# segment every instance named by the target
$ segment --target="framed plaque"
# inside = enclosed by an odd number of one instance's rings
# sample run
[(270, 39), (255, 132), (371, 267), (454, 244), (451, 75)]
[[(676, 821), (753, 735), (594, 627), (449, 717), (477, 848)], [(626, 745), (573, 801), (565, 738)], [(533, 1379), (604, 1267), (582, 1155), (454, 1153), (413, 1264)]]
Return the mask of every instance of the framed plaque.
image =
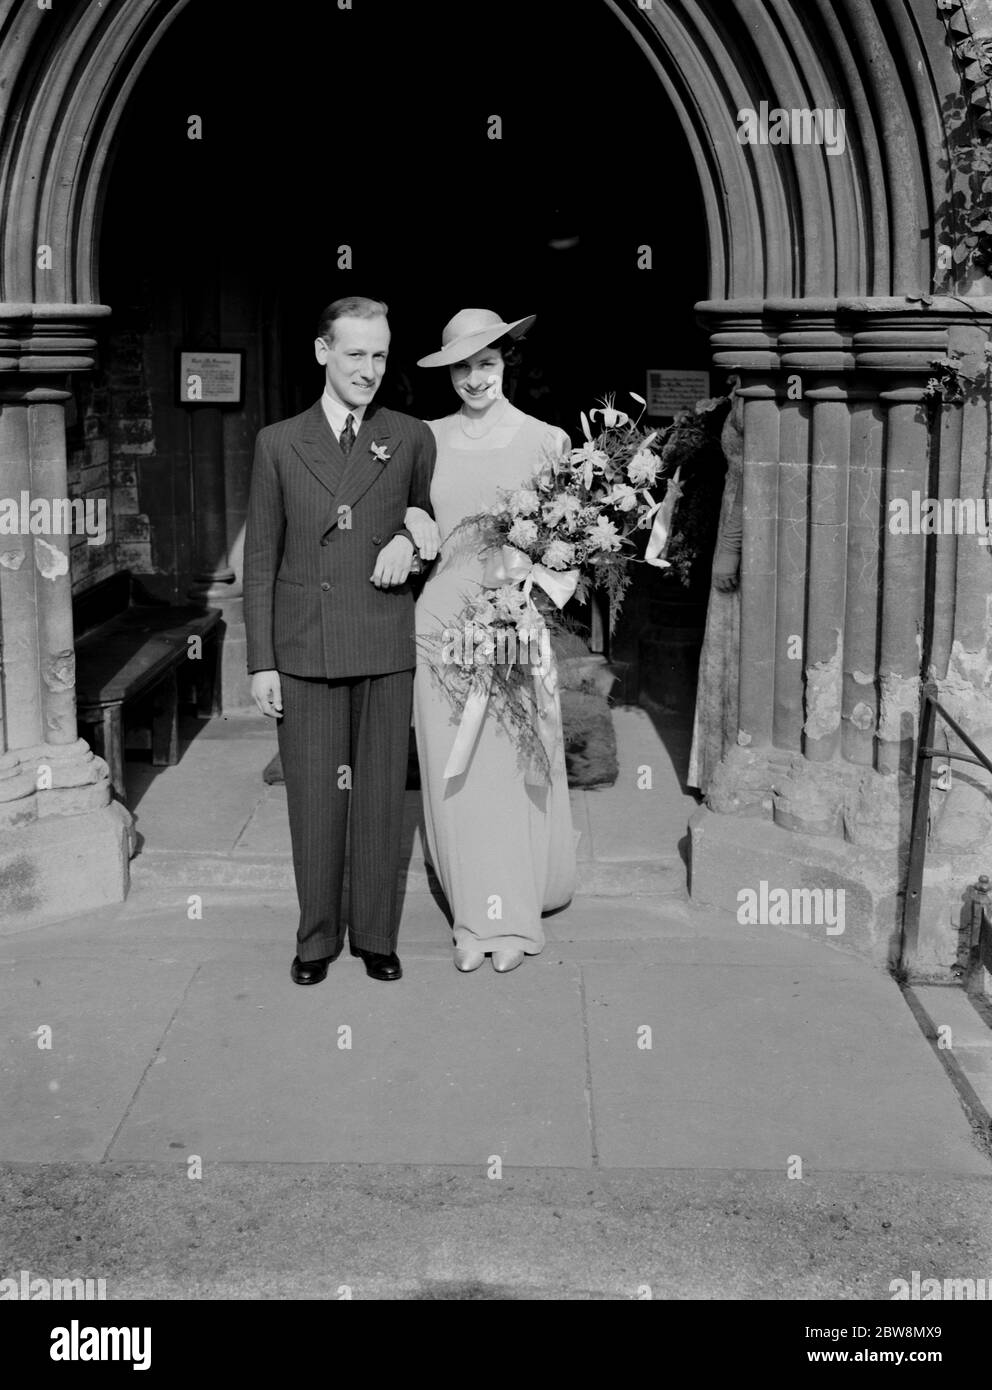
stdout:
[(183, 405), (242, 406), (244, 399), (244, 351), (196, 350), (178, 349), (176, 366), (177, 402)]
[(673, 418), (685, 410), (692, 410), (697, 402), (710, 396), (710, 372), (698, 370), (656, 369), (647, 371), (647, 414), (652, 417)]

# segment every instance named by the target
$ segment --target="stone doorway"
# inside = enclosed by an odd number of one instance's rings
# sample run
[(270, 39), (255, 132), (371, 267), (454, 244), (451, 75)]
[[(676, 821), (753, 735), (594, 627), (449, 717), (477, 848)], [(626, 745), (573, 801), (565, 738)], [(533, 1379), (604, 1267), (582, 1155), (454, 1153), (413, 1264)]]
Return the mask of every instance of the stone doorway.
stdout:
[[(649, 369), (706, 370), (709, 346), (692, 310), (708, 279), (704, 202), (688, 144), (649, 64), (606, 6), (588, 8), (572, 26), (568, 59), (563, 59), (560, 32), (530, 28), (528, 65), (547, 80), (507, 83), (530, 7), (512, 0), (472, 60), (472, 95), (459, 112), (443, 96), (451, 70), (445, 49), (421, 46), (420, 102), (412, 113), (402, 77), (408, 46), (425, 21), (404, 6), (391, 7), (395, 25), (377, 60), (374, 100), (364, 71), (335, 68), (333, 99), (321, 79), (345, 30), (333, 7), (309, 23), (307, 42), (292, 26), (238, 35), (239, 63), (226, 62), (229, 22), (192, 3), (176, 20), (140, 76), (118, 144), (104, 208), (100, 248), (101, 291), (113, 307), (103, 363), (115, 450), (141, 449), (118, 466), (116, 501), (122, 558), (162, 597), (179, 602), (196, 586), (228, 605), (229, 651), (237, 650), (240, 551), (254, 434), (261, 425), (307, 408), (321, 388), (312, 352), (313, 318), (324, 302), (349, 291), (370, 291), (390, 303), (394, 339), (382, 401), (427, 418), (448, 412), (452, 398), (446, 375), (415, 368), (452, 312), (466, 303), (490, 304), (509, 315), (540, 311), (512, 396), (520, 407), (578, 434), (578, 416), (605, 394), (645, 393)], [(645, 660), (666, 666), (647, 682), (657, 693), (668, 686), (668, 648), (677, 648), (679, 699), (691, 702), (692, 648), (700, 633), (706, 593), (675, 589), (659, 604), (652, 576), (639, 573), (613, 653), (625, 670), (620, 698), (637, 702)], [(174, 404), (175, 351), (190, 344), (246, 351), (247, 393), (243, 411), (189, 411)], [(229, 659), (224, 670), (225, 709), (245, 704), (245, 681)], [(464, 8), (453, 1), (431, 7), (436, 33), (458, 30)], [(364, 149), (338, 143), (345, 112), (362, 113)], [(80, 438), (72, 466), (83, 476), (102, 440)], [(587, 95), (582, 103), (563, 103), (556, 62)], [(363, 172), (343, 193), (332, 173), (343, 156)], [(222, 514), (206, 536), (196, 517), (204, 499)], [(264, 75), (265, 103), (245, 103), (242, 93)], [(646, 159), (652, 131), (665, 155), (661, 165)], [(202, 140), (186, 138), (193, 113), (202, 119)], [(501, 140), (488, 139), (490, 115), (502, 122)], [(93, 380), (83, 387), (79, 420), (85, 419)], [(645, 626), (673, 629), (640, 644)]]
[[(602, 149), (573, 151), (574, 207), (550, 207), (559, 223), (538, 222), (544, 246), (572, 241), (575, 211), (623, 205), (672, 231), (666, 275), (629, 281), (619, 308), (675, 339), (698, 313), (707, 324), (711, 365), (741, 375), (745, 465), (739, 746), (748, 750), (693, 871), (693, 890), (719, 894), (736, 828), (763, 819), (760, 850), (777, 837), (805, 872), (813, 862), (794, 807), (824, 801), (818, 824), (838, 825), (836, 794), (852, 778), (866, 781), (866, 820), (899, 834), (899, 772), (912, 761), (917, 729), (925, 543), (914, 535), (883, 546), (871, 506), (890, 489), (927, 488), (930, 457), (921, 406), (932, 360), (955, 348), (973, 373), (992, 314), (987, 283), (959, 274), (934, 295), (946, 184), (955, 108), (987, 108), (988, 82), (960, 53), (985, 34), (980, 5), (893, 0), (707, 0), (692, 5), (603, 0), (602, 7), (567, 7), (543, 52), (527, 13), (513, 26), (502, 6), (479, 42), (502, 57), (493, 85), (457, 82), (450, 71), (422, 90), (401, 70), (403, 127), (387, 127), (377, 149), (408, 176), (410, 141), (433, 111), (432, 178), (414, 187), (408, 224), (431, 246), (423, 198), (465, 154), (451, 138), (453, 117), (470, 130), (499, 112), (499, 92), (544, 93), (576, 130), (612, 76), (606, 28), (646, 60), (648, 109)], [(65, 424), (70, 379), (93, 370), (107, 317), (126, 313), (105, 258), (112, 234), (110, 159), (128, 137), (151, 139), (138, 106), (144, 77), (182, 24), (155, 117), (173, 119), (189, 187), (205, 183), (210, 138), (234, 131), (237, 229), (257, 225), (263, 212), (292, 233), (280, 247), (301, 274), (314, 247), (348, 245), (338, 214), (308, 197), (265, 202), (260, 169), (302, 169), (318, 191), (327, 148), (336, 54), (333, 32), (321, 46), (292, 7), (265, 29), (253, 65), (235, 64), (215, 46), (211, 70), (208, 7), (193, 0), (69, 0), (55, 10), (20, 6), (0, 42), (6, 139), (0, 165), (4, 217), (0, 362), (4, 377), (3, 443), (13, 476), (40, 495), (66, 491)], [(0, 611), (4, 627), (2, 803), (18, 833), (17, 862), (33, 863), (36, 820), (98, 826), (105, 788), (74, 727), (70, 587), (67, 537), (58, 561), (0, 569)], [(227, 601), (235, 628), (239, 520), (250, 440), (257, 425), (285, 408), (261, 393), (240, 425), (213, 421), (192, 446), (174, 447), (172, 481), (192, 473), (202, 507), (163, 579)], [(167, 287), (178, 266), (194, 309), (188, 322), (164, 321), (180, 337), (193, 325), (258, 342), (258, 323), (230, 317), (202, 287), (258, 269), (245, 238), (215, 242), (201, 221), (164, 240), (178, 189), (147, 159), (114, 205), (135, 214), (128, 257)], [(987, 719), (987, 555), (958, 553), (955, 583), (942, 594), (946, 633), (936, 674), (948, 703), (967, 728)], [(845, 148), (741, 144), (737, 112), (763, 104), (785, 110), (808, 101), (850, 113)], [(883, 960), (902, 878), (897, 854), (888, 851), (879, 885), (876, 849), (834, 837), (837, 859), (866, 891), (867, 952)], [(980, 496), (985, 404), (947, 413), (944, 461), (966, 495)], [(506, 243), (535, 221), (535, 205), (516, 202), (502, 173), (478, 184), (469, 222), (495, 229)], [(601, 386), (587, 378), (588, 303), (603, 296), (595, 276), (565, 304), (575, 372), (554, 399), (583, 402)], [(398, 84), (379, 60), (382, 49), (433, 52), (421, 28), (414, 46), (398, 25), (421, 8), (397, 4), (398, 24), (365, 30), (375, 95)], [(397, 219), (390, 181), (374, 175), (363, 193), (386, 251)], [(291, 117), (316, 92), (320, 117), (297, 123), (286, 142), (285, 109), (271, 116), (265, 95), (278, 81)], [(577, 38), (588, 14), (603, 24), (594, 69), (580, 82)], [(464, 235), (452, 257), (490, 273), (492, 241)], [(546, 186), (562, 166), (558, 145), (531, 147)], [(785, 763), (798, 785), (778, 821), (774, 781)], [(131, 510), (131, 542), (152, 546), (151, 513)], [(708, 298), (696, 303), (689, 263), (703, 254)], [(423, 274), (417, 293), (432, 312), (441, 282)], [(39, 789), (37, 771), (57, 749), (55, 783)], [(362, 24), (362, 12), (327, 8), (328, 23)], [(620, 377), (625, 334), (616, 330), (609, 357)], [(186, 140), (191, 114), (203, 115), (206, 140)], [(700, 194), (703, 218), (685, 218), (685, 195)], [(230, 101), (218, 103), (227, 67), (236, 79)], [(300, 54), (316, 63), (316, 81), (306, 87)], [(693, 175), (672, 179), (687, 146)], [(695, 244), (686, 227), (706, 226), (707, 248)], [(374, 128), (376, 107), (365, 106), (362, 139)], [(109, 890), (124, 891), (126, 860)], [(208, 84), (189, 93), (198, 65)], [(92, 807), (72, 790), (92, 786)], [(613, 106), (628, 111), (626, 87)]]

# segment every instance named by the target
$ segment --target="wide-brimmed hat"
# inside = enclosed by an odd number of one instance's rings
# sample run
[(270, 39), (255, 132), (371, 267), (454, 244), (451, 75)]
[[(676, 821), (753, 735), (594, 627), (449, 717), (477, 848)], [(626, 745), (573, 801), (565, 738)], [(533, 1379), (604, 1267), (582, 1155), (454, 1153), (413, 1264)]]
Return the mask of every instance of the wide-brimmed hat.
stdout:
[(505, 322), (493, 311), (481, 309), (464, 309), (456, 314), (442, 330), (442, 348), (418, 361), (417, 365), (421, 367), (438, 367), (463, 361), (476, 352), (504, 336), (516, 338), (526, 332), (537, 316), (533, 314), (512, 322)]

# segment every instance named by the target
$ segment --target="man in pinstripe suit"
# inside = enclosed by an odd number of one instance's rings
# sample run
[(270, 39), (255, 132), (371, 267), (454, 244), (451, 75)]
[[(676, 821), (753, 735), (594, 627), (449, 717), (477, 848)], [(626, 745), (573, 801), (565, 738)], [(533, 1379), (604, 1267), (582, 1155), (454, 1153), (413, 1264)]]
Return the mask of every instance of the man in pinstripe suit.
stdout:
[(314, 352), (325, 369), (324, 395), (303, 414), (261, 430), (256, 443), (244, 555), (244, 607), (253, 697), (262, 713), (276, 718), (286, 788), (300, 916), (292, 978), (299, 984), (319, 983), (343, 947), (345, 927), (341, 906), (346, 838), (350, 834), (350, 945), (374, 979), (395, 980), (403, 973), (396, 952), (398, 879), (415, 653), (414, 602), (408, 579), (416, 547), (403, 519), (409, 506), (430, 513), (429, 492), (436, 446), (430, 429), (414, 418), (374, 406), (390, 346), (386, 304), (353, 296), (328, 306), (319, 322)]

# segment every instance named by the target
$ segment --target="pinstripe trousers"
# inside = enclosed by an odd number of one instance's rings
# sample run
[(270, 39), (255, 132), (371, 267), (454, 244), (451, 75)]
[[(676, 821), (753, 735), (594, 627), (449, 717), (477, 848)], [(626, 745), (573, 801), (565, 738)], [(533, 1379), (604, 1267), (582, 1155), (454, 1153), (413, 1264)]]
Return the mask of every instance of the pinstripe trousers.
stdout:
[(345, 925), (342, 904), (346, 841), (351, 842), (348, 925), (352, 947), (387, 954), (395, 949), (398, 930), (397, 903), (412, 694), (413, 670), (403, 670), (380, 675), (332, 680), (280, 674), (283, 704), (277, 732), (286, 787), (295, 876), (300, 907), (297, 955), (304, 962), (337, 955), (344, 944)]

